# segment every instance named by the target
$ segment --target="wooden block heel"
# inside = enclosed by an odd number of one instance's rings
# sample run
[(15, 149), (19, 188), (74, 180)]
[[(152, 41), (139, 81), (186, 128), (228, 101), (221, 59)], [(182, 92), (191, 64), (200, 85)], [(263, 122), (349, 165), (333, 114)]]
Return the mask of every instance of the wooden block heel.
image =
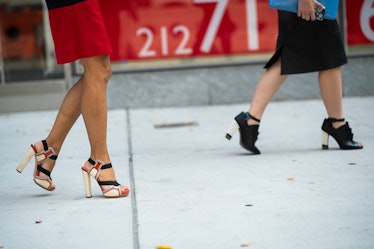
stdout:
[(83, 179), (84, 183), (84, 185), (86, 196), (87, 198), (91, 198), (92, 196), (91, 186), (91, 182), (90, 175), (84, 170), (82, 170)]
[(35, 154), (35, 152), (33, 147), (31, 147), (26, 153), (23, 159), (20, 163), (16, 170), (20, 173), (22, 173), (22, 172), (27, 165), (28, 163)]

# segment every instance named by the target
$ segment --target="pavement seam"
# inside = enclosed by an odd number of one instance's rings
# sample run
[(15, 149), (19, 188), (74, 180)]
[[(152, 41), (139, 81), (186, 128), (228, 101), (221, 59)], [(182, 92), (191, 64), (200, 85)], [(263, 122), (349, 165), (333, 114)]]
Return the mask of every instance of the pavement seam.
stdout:
[(127, 133), (128, 153), (129, 171), (131, 200), (132, 216), (132, 224), (133, 244), (133, 248), (136, 249), (140, 249), (139, 244), (138, 225), (138, 221), (137, 204), (136, 197), (135, 184), (135, 180), (133, 166), (133, 156), (132, 143), (131, 128), (130, 111), (127, 107), (126, 109), (126, 113)]

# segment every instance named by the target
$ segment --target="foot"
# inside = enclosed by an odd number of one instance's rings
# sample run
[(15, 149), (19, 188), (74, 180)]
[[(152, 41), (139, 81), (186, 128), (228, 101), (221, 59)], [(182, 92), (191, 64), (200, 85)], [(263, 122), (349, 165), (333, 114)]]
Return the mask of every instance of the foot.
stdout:
[(57, 154), (55, 150), (47, 144), (46, 140), (41, 140), (43, 141), (38, 142), (31, 146), (34, 152), (35, 160), (35, 167), (33, 177), (34, 175), (34, 182), (39, 186), (46, 190), (51, 191), (55, 190), (55, 185), (52, 181), (50, 176), (54, 166), (57, 158)]
[[(245, 149), (253, 153), (254, 154), (260, 154), (260, 153), (259, 149), (255, 146), (259, 132), (258, 132), (260, 120), (254, 117), (247, 112), (245, 113), (243, 112), (238, 115), (234, 118), (239, 126), (240, 138), (240, 145)], [(256, 124), (252, 124), (252, 121), (256, 122), (254, 123)]]
[[(100, 168), (99, 172), (97, 172), (97, 176), (96, 180), (98, 181), (99, 185), (102, 183), (109, 182), (107, 183), (113, 182), (117, 183), (115, 173), (113, 167), (112, 167), (110, 162), (103, 162), (102, 166), (103, 165), (110, 165), (110, 167), (104, 168)], [(114, 197), (122, 197), (127, 196), (129, 192), (129, 188), (127, 186), (119, 185), (121, 195), (117, 196)], [(91, 172), (92, 166), (93, 168), (93, 164), (97, 163), (99, 161), (91, 161), (93, 162), (86, 161), (83, 167), (86, 172)], [(106, 187), (104, 187), (105, 185), (105, 184), (101, 186), (103, 193), (104, 193)], [(113, 197), (111, 196), (105, 196), (108, 197)], [(110, 187), (112, 186), (107, 186)]]
[[(50, 172), (52, 172), (53, 169), (55, 165), (56, 161), (54, 160), (47, 160), (41, 163), (40, 164), (41, 167)], [(38, 141), (40, 142), (36, 142), (34, 145), (35, 148), (38, 153), (44, 150), (44, 147), (42, 141)], [(42, 171), (41, 173), (40, 171), (39, 176), (44, 177), (49, 177), (49, 176), (45, 174)]]
[(328, 137), (331, 136), (335, 139), (341, 149), (349, 150), (354, 149), (362, 149), (363, 145), (360, 143), (353, 140), (353, 134), (351, 129), (349, 126), (348, 122), (345, 122), (344, 118), (340, 119), (332, 118), (328, 118), (323, 121), (322, 128), (323, 133), (322, 134), (322, 148), (324, 149), (328, 149)]

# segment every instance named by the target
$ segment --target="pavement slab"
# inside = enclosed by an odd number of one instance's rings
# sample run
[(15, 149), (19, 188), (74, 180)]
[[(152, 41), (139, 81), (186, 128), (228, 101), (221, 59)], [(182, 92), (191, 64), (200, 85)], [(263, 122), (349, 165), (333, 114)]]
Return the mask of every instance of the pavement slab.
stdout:
[(83, 120), (79, 119), (66, 140), (52, 175), (57, 187), (54, 192), (48, 192), (36, 186), (32, 181), (33, 159), (21, 175), (15, 170), (29, 144), (46, 137), (58, 111), (43, 111), (0, 114), (0, 156), (5, 163), (1, 164), (0, 199), (0, 245), (4, 248), (58, 248), (118, 248), (151, 249), (163, 244), (170, 245), (174, 249), (232, 249), (245, 247), (263, 249), (272, 248), (283, 249), (315, 248), (321, 249), (374, 249), (374, 154), (374, 129), (371, 112), (374, 108), (374, 97), (344, 98), (344, 111), (357, 141), (364, 143), (364, 150), (350, 151), (340, 150), (334, 140), (330, 138), (330, 150), (321, 150), (320, 128), (326, 112), (320, 100), (270, 102), (261, 122), (258, 145), (262, 155), (252, 155), (240, 148), (238, 134), (229, 142), (223, 137), (233, 117), (248, 108), (248, 104), (192, 107), (132, 109), (110, 109), (108, 119), (108, 145), (118, 181), (131, 187), (131, 196), (119, 199), (107, 199), (102, 197), (98, 186), (93, 185), (93, 198), (85, 198), (80, 168), (90, 153)]

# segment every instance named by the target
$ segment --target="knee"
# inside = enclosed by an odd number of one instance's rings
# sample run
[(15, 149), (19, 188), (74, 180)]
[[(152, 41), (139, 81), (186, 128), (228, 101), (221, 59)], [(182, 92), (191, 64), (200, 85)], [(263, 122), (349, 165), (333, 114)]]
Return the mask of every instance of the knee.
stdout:
[(98, 66), (96, 71), (94, 71), (94, 72), (99, 79), (106, 84), (108, 84), (109, 80), (110, 79), (112, 75), (112, 71), (110, 62), (108, 56), (98, 57), (99, 61)]
[(103, 66), (100, 71), (100, 75), (99, 76), (102, 81), (106, 84), (108, 84), (109, 80), (110, 79), (112, 75), (112, 71), (110, 63), (108, 63), (104, 65)]
[(112, 75), (112, 71), (109, 59), (107, 56), (96, 56), (98, 57), (93, 57), (85, 60), (82, 64), (84, 68), (84, 78), (89, 82), (94, 81), (100, 84), (104, 84), (106, 86), (108, 83)]

